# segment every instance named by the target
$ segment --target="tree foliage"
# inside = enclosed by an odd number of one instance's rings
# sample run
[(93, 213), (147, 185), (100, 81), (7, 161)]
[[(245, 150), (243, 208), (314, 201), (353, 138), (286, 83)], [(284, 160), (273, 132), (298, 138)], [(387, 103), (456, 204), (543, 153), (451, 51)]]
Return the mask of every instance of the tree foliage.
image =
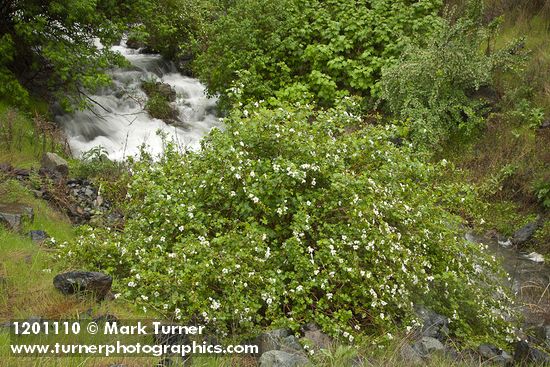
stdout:
[[(124, 11), (132, 8), (132, 1), (127, 2), (108, 0), (58, 0), (54, 1), (26, 0), (19, 1), (9, 0), (3, 2), (0, 12), (0, 82), (0, 96), (20, 105), (28, 102), (29, 90), (44, 97), (53, 94), (68, 106), (69, 102), (82, 101), (83, 91), (92, 89), (110, 82), (104, 71), (123, 60), (111, 51), (108, 47), (119, 39), (122, 21), (130, 14)], [(99, 42), (105, 47), (100, 47)]]

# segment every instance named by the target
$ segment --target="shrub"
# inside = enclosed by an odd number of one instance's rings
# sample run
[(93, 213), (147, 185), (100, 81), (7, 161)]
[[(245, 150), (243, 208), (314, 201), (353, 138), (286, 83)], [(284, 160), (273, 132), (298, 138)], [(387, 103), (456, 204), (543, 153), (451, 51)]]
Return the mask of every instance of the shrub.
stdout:
[(395, 133), (392, 128), (365, 127), (350, 104), (326, 111), (319, 111), (307, 106), (284, 107), (273, 110), (260, 107), (249, 110), (236, 110), (225, 120), (226, 131), (215, 130), (204, 140), (200, 151), (183, 153), (169, 147), (158, 162), (144, 158), (133, 166), (133, 179), (128, 188), (127, 224), (124, 231), (95, 230), (64, 249), (60, 255), (76, 262), (88, 260), (98, 267), (113, 273), (120, 280), (116, 286), (123, 297), (146, 309), (152, 309), (181, 321), (206, 323), (219, 332), (245, 334), (261, 327), (286, 325), (295, 329), (305, 322), (316, 321), (328, 332), (353, 340), (364, 332), (383, 336), (396, 324), (414, 326), (413, 303), (422, 302), (450, 317), (456, 334), (502, 336), (505, 329), (506, 297), (496, 282), (493, 264), (478, 245), (465, 241), (458, 230), (459, 218), (445, 209), (464, 207), (472, 198), (471, 190), (463, 185), (447, 186), (436, 182), (451, 167), (444, 162), (434, 165), (423, 163), (406, 147), (399, 148), (389, 141)]
[(401, 0), (383, 0), (358, 2), (354, 0), (326, 1), (309, 0), (293, 1), (239, 0), (229, 7), (226, 13), (213, 23), (205, 40), (205, 50), (199, 54), (195, 64), (195, 69), (212, 94), (221, 94), (221, 102), (227, 106), (227, 89), (242, 85), (242, 96), (246, 102), (290, 95), (291, 99), (299, 99), (304, 89), (315, 96), (315, 101), (324, 106), (330, 106), (343, 95), (377, 96), (381, 68), (399, 56), (405, 46), (414, 38), (421, 39), (432, 31), (439, 21), (437, 13), (443, 2), (439, 0), (424, 0), (412, 2)]
[(453, 23), (443, 23), (441, 28), (433, 37), (428, 46), (418, 44), (409, 46), (398, 62), (385, 68), (381, 80), (382, 98), (387, 104), (391, 112), (403, 120), (409, 119), (408, 132), (410, 137), (419, 147), (437, 149), (452, 136), (459, 138), (469, 137), (484, 122), (483, 113), (488, 101), (473, 97), (481, 87), (491, 88), (495, 72), (512, 68), (518, 64), (520, 57), (514, 55), (514, 49), (518, 47), (517, 43), (497, 52), (484, 52), (484, 48), (497, 23), (485, 28), (480, 22), (482, 11), (481, 2), (470, 0), (467, 15)]

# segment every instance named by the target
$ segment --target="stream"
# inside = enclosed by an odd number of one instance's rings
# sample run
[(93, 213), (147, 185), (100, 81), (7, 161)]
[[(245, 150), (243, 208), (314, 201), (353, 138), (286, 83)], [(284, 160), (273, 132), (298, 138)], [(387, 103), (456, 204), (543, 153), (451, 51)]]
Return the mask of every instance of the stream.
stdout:
[[(216, 99), (207, 97), (204, 86), (197, 80), (180, 74), (172, 63), (166, 61), (158, 54), (142, 54), (138, 50), (127, 48), (124, 39), (119, 46), (114, 46), (113, 50), (121, 53), (131, 64), (130, 68), (113, 70), (110, 74), (113, 80), (113, 86), (101, 90), (90, 96), (93, 101), (88, 109), (56, 116), (56, 120), (64, 131), (73, 156), (78, 157), (94, 148), (101, 147), (111, 160), (121, 161), (128, 157), (139, 155), (142, 147), (152, 155), (162, 154), (164, 144), (161, 136), (165, 136), (167, 141), (172, 141), (181, 149), (198, 149), (200, 139), (214, 127), (219, 126), (219, 120), (215, 114)], [(170, 125), (161, 120), (150, 117), (143, 107), (147, 98), (139, 86), (143, 80), (153, 80), (168, 84), (177, 92), (175, 106), (183, 123), (178, 126)]]

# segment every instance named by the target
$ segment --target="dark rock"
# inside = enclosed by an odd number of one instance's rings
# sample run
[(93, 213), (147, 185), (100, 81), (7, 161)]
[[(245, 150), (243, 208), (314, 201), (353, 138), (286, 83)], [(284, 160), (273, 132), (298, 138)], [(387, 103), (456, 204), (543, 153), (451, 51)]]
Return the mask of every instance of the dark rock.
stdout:
[(411, 347), (422, 356), (427, 356), (433, 353), (438, 352), (442, 352), (445, 350), (445, 346), (437, 339), (432, 337), (427, 337), (423, 337)]
[(539, 130), (540, 129), (550, 128), (550, 119), (545, 121), (539, 126)]
[(523, 340), (516, 343), (514, 354), (514, 362), (520, 365), (524, 365), (535, 364), (538, 366), (550, 366), (550, 355), (541, 351), (530, 346), (527, 341)]
[(33, 208), (24, 205), (16, 204), (0, 204), (0, 223), (6, 224), (8, 228), (15, 231), (19, 231), (21, 229), (23, 221), (25, 218), (32, 222), (34, 218), (34, 213)]
[(449, 332), (448, 325), (448, 318), (422, 306), (417, 306), (416, 311), (417, 315), (421, 318), (423, 326), (421, 332), (422, 336), (430, 337), (435, 338), (440, 340), (444, 340), (447, 336)]
[(174, 88), (168, 84), (158, 82), (160, 83), (156, 83), (157, 94), (158, 93), (159, 94), (166, 99), (171, 102), (175, 102), (177, 94)]
[(42, 159), (41, 164), (41, 168), (47, 171), (53, 172), (65, 177), (68, 175), (68, 163), (62, 158), (56, 154), (49, 152), (50, 153), (45, 153)]
[[(156, 344), (162, 345), (166, 345), (185, 344), (189, 342), (189, 337), (187, 334), (183, 334), (170, 332), (171, 333), (161, 333), (153, 335), (154, 340)], [(179, 325), (173, 324), (162, 324), (165, 326), (177, 326)]]
[(516, 231), (512, 237), (512, 243), (517, 246), (520, 246), (526, 242), (530, 240), (533, 235), (538, 228), (541, 223), (540, 224), (540, 219), (536, 220), (536, 221), (529, 223), (517, 231)]
[(32, 241), (37, 243), (41, 243), (45, 241), (46, 239), (50, 237), (45, 231), (41, 230), (31, 230), (29, 233), (29, 235)]
[(320, 349), (329, 349), (332, 344), (332, 340), (327, 334), (323, 333), (319, 326), (314, 323), (308, 323), (301, 328), (304, 334), (304, 337), (312, 342), (315, 349), (319, 350)]
[(112, 283), (112, 277), (108, 275), (98, 272), (75, 271), (65, 273), (56, 275), (53, 281), (54, 286), (62, 293), (66, 295), (85, 292), (90, 292), (95, 294), (97, 298), (101, 300), (104, 299), (107, 294), (110, 290)]
[(17, 179), (21, 180), (26, 179), (30, 176), (30, 173), (31, 171), (27, 169), (23, 169), (15, 168), (12, 171), (12, 175), (14, 175)]
[(135, 38), (130, 38), (126, 40), (126, 47), (133, 49), (139, 49), (145, 47), (146, 45), (144, 41), (141, 41)]
[(513, 362), (513, 357), (498, 347), (487, 344), (483, 344), (478, 347), (478, 352), (484, 360), (489, 361), (494, 364), (502, 366), (510, 366)]
[(260, 363), (260, 367), (293, 367), (304, 366), (309, 364), (309, 360), (305, 356), (297, 354), (288, 353), (284, 351), (276, 350), (272, 350), (262, 354), (259, 361)]
[(254, 344), (258, 346), (258, 350), (259, 354), (274, 350), (280, 350), (284, 339), (291, 336), (291, 331), (287, 329), (276, 329), (262, 334), (255, 339)]

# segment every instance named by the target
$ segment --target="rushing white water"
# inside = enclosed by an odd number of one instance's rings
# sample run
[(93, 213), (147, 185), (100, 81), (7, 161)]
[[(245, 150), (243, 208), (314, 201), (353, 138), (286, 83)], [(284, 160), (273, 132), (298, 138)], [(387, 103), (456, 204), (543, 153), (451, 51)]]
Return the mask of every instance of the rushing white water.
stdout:
[[(130, 156), (137, 156), (142, 146), (153, 155), (161, 154), (164, 146), (161, 135), (166, 136), (167, 140), (175, 142), (180, 148), (196, 149), (199, 145), (200, 139), (214, 127), (219, 126), (219, 121), (214, 112), (216, 100), (206, 96), (204, 87), (198, 80), (183, 76), (177, 72), (172, 64), (164, 61), (160, 55), (141, 54), (136, 50), (130, 49), (122, 45), (113, 48), (128, 59), (133, 67), (129, 69), (117, 69), (112, 72), (113, 86), (100, 91), (96, 95), (90, 96), (97, 104), (92, 104), (89, 109), (59, 116), (55, 118), (65, 131), (73, 155), (78, 157), (93, 148), (101, 146), (112, 160), (122, 160)], [(177, 91), (176, 107), (180, 114), (179, 118), (182, 122), (179, 126), (169, 125), (160, 119), (151, 118), (143, 108), (147, 97), (139, 86), (143, 80), (156, 80), (170, 85)]]

